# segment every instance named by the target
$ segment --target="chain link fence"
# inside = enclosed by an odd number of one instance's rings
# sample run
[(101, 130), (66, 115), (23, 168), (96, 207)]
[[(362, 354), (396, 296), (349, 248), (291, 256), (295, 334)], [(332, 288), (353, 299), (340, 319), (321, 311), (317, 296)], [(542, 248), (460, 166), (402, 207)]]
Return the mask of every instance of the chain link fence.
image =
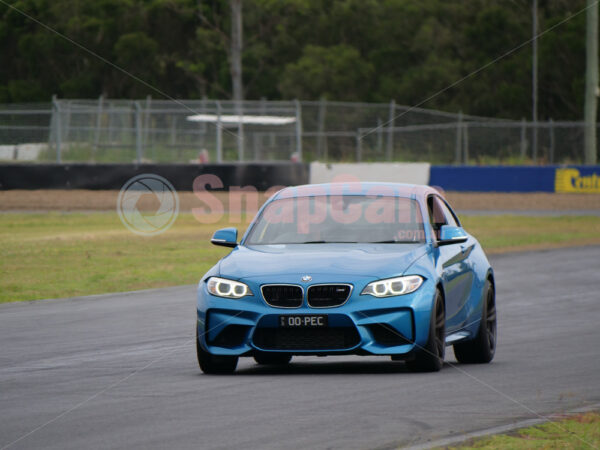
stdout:
[[(370, 129), (359, 129), (358, 135), (363, 137), (357, 143), (356, 161), (380, 161), (384, 160), (419, 161), (441, 164), (485, 165), (496, 164), (574, 164), (583, 163), (584, 122), (501, 122), (461, 121), (452, 123), (398, 127), (381, 130), (391, 134), (392, 145), (386, 148), (384, 140)], [(537, 140), (537, 147), (532, 145)]]
[(147, 98), (139, 101), (101, 98), (95, 100), (55, 99), (50, 103), (0, 105), (0, 160), (42, 162), (114, 162), (118, 163), (145, 162), (180, 163), (248, 161), (323, 161), (327, 162), (426, 161), (437, 164), (482, 164), (583, 163), (584, 122), (532, 122), (494, 119), (397, 105), (393, 102), (384, 104), (319, 101), (245, 101), (237, 104), (231, 101), (205, 100), (164, 101)]

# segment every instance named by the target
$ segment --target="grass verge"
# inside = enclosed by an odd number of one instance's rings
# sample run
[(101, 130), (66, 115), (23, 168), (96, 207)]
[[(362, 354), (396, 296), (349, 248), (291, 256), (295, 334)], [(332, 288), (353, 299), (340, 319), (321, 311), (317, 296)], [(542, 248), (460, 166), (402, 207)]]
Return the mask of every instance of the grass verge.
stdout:
[[(66, 297), (170, 286), (195, 283), (217, 260), (228, 253), (228, 249), (213, 246), (208, 242), (215, 229), (230, 225), (226, 218), (214, 224), (201, 224), (190, 214), (181, 214), (172, 228), (163, 234), (153, 237), (136, 236), (127, 230), (113, 211), (89, 213), (4, 213), (0, 215), (0, 302)], [(600, 244), (600, 217), (572, 217), (470, 216), (464, 218), (463, 225), (478, 238), (488, 253), (579, 245)], [(245, 223), (236, 225), (242, 230), (246, 227)]]
[(594, 216), (560, 216), (556, 217), (536, 216), (504, 215), (506, 216), (469, 216), (461, 217), (462, 224), (472, 235), (476, 236), (488, 254), (533, 250), (548, 249), (569, 246), (579, 246), (600, 244), (600, 217)]
[(511, 433), (491, 436), (470, 441), (461, 446), (449, 448), (462, 450), (471, 449), (549, 449), (581, 449), (600, 448), (600, 414), (596, 412), (589, 412), (554, 422), (549, 422), (538, 426), (521, 429)]
[(0, 222), (0, 302), (97, 294), (195, 283), (216, 261), (227, 253), (227, 249), (210, 245), (209, 240), (213, 231), (222, 224), (204, 225), (197, 222), (191, 214), (181, 214), (175, 225), (165, 233), (152, 237), (137, 236), (124, 228), (116, 213), (81, 213), (65, 214), (57, 213), (37, 214), (1, 214)]

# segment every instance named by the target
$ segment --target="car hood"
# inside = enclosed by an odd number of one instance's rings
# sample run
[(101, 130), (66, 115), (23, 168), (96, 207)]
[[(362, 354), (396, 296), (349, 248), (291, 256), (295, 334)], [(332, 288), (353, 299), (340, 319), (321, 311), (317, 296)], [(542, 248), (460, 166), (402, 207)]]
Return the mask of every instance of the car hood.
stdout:
[(221, 260), (219, 268), (220, 275), (235, 279), (281, 275), (314, 275), (319, 274), (351, 276), (362, 276), (382, 278), (400, 275), (415, 261), (427, 253), (428, 248), (427, 244), (283, 244), (281, 245), (268, 245), (238, 246), (227, 256)]

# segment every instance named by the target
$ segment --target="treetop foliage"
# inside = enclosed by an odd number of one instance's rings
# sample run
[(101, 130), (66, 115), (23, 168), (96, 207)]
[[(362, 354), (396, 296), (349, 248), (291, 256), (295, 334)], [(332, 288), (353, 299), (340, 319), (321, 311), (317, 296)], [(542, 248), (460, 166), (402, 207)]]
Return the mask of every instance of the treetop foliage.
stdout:
[[(242, 66), (246, 99), (319, 99), (376, 102), (395, 101), (414, 106), (531, 38), (531, 0), (245, 0), (243, 4), (244, 49)], [(174, 98), (229, 98), (231, 94), (229, 63), (230, 8), (227, 0), (12, 0), (10, 4)], [(48, 101), (53, 94), (68, 98), (90, 98), (102, 95), (113, 98), (161, 97), (156, 92), (5, 5), (0, 6), (0, 102)], [(425, 103), (422, 107), (517, 119), (531, 116), (531, 45), (526, 46)], [(582, 119), (585, 64), (585, 12), (539, 38), (539, 119)], [(539, 0), (539, 28), (542, 32), (585, 7), (585, 0)]]

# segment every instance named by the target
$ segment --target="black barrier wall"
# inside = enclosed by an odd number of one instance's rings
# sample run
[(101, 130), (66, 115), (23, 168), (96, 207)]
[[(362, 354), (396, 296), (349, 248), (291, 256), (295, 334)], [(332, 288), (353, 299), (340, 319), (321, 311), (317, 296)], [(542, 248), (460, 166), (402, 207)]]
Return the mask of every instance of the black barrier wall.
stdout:
[(21, 189), (73, 189), (118, 190), (131, 178), (137, 175), (149, 173), (159, 175), (170, 181), (177, 191), (192, 191), (194, 179), (200, 175), (209, 174), (217, 176), (223, 183), (222, 189), (226, 190), (233, 186), (254, 186), (258, 191), (263, 191), (273, 186), (286, 186), (307, 184), (309, 179), (309, 168), (307, 164), (297, 163), (238, 163), (236, 164), (213, 164), (201, 165), (179, 164), (143, 164), (139, 165), (117, 164), (6, 164), (0, 165), (0, 190)]

